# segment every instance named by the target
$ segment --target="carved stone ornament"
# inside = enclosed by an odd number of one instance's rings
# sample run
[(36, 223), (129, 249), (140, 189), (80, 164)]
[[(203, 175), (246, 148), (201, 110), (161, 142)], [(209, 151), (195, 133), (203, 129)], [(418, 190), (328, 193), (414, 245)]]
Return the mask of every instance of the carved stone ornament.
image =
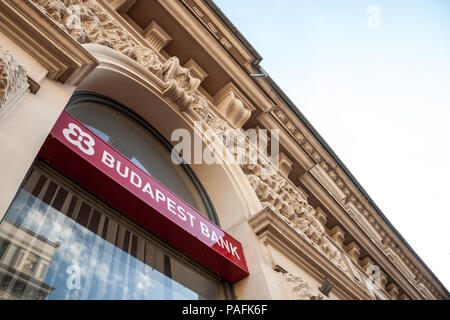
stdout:
[(172, 57), (165, 62), (161, 62), (156, 52), (151, 48), (135, 44), (132, 37), (103, 7), (93, 0), (31, 0), (40, 10), (52, 18), (55, 23), (81, 44), (93, 43), (109, 47), (131, 58), (139, 63), (166, 83), (166, 87), (165, 94), (180, 105), (183, 110), (195, 101), (199, 101), (197, 89), (202, 81), (192, 76), (188, 68), (185, 68), (180, 65), (178, 58)]
[(27, 76), (25, 68), (21, 65), (17, 63), (9, 52), (1, 47), (0, 48), (0, 112), (2, 111), (2, 107), (4, 107), (9, 101), (13, 100), (16, 95), (21, 92), (28, 87)]
[[(291, 183), (277, 171), (271, 172), (270, 168), (271, 164), (268, 159), (266, 163), (250, 164), (244, 161), (237, 161), (241, 164), (241, 168), (246, 175), (258, 198), (263, 206), (269, 207), (278, 214), (298, 232), (304, 234), (310, 240), (311, 244), (321, 252), (341, 269), (346, 270), (341, 251), (336, 246), (329, 238), (323, 225), (316, 216), (315, 209), (309, 204), (303, 194)], [(232, 153), (235, 159), (239, 160), (242, 155), (248, 155), (250, 147), (248, 143), (234, 143), (234, 142), (243, 140), (232, 137), (244, 134), (241, 131), (233, 129), (226, 121), (218, 118), (214, 118), (209, 121), (209, 125)]]
[(288, 287), (290, 288), (292, 296), (297, 300), (327, 300), (326, 296), (320, 292), (309, 287), (308, 283), (299, 276), (295, 274), (286, 272), (277, 271), (284, 280)]

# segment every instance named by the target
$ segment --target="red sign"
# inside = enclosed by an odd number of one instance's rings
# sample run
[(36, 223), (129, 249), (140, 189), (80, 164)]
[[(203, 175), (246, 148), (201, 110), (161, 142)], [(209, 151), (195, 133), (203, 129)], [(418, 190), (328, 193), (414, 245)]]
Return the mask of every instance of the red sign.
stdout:
[(240, 243), (203, 216), (177, 196), (131, 162), (64, 111), (50, 133), (39, 153), (39, 157), (138, 224), (193, 259), (230, 282), (235, 283), (249, 275), (242, 248)]

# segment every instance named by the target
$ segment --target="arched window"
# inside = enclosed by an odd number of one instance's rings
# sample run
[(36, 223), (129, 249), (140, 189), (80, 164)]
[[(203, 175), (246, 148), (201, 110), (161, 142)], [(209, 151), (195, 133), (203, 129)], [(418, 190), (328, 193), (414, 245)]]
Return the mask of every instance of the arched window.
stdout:
[(38, 161), (25, 180), (23, 185), (0, 224), (0, 299), (51, 300), (82, 300), (189, 299), (220, 299), (224, 297), (223, 284), (217, 276), (212, 274), (179, 252), (173, 249), (138, 226), (132, 223), (91, 195), (43, 163)]
[[(22, 186), (0, 225), (0, 299), (114, 299), (220, 299), (232, 296), (229, 285), (214, 274), (132, 222), (72, 181), (63, 176), (47, 164), (38, 159), (25, 179)], [(70, 101), (67, 110), (81, 122), (114, 148), (206, 216), (214, 219), (214, 211), (200, 184), (188, 167), (179, 166), (172, 163), (170, 145), (150, 126), (120, 105), (101, 97), (79, 93)]]
[(171, 146), (158, 132), (124, 107), (115, 102), (103, 97), (87, 93), (78, 93), (71, 99), (66, 110), (98, 136), (143, 170), (161, 183), (209, 219), (217, 223), (217, 219), (213, 208), (205, 192), (192, 171), (185, 165), (174, 164), (171, 157)]

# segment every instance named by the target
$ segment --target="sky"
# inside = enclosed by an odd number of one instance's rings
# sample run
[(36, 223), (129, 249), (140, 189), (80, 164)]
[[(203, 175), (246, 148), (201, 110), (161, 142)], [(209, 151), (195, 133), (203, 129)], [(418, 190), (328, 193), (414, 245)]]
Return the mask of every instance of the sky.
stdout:
[(261, 65), (291, 99), (327, 142), (360, 183), (389, 220), (444, 285), (450, 290), (450, 187), (450, 0), (279, 0), (215, 0), (215, 2), (264, 59)]

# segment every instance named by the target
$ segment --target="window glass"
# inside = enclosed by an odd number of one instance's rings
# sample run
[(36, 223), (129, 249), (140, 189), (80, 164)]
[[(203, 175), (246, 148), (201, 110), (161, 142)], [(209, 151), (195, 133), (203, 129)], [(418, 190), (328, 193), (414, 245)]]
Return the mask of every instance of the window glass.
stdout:
[(209, 216), (203, 200), (198, 189), (192, 181), (192, 177), (188, 175), (184, 168), (179, 165), (173, 163), (171, 156), (171, 152), (161, 141), (161, 140), (144, 127), (121, 112), (99, 103), (89, 102), (81, 102), (68, 106), (67, 111), (98, 136), (143, 170), (161, 183), (193, 207), (200, 213), (207, 217)]
[(34, 168), (32, 172), (9, 209), (0, 226), (0, 299), (56, 299), (60, 300), (73, 299), (129, 299), (223, 299), (221, 282), (204, 270), (187, 261), (186, 258), (180, 259), (180, 255), (160, 244), (119, 215), (104, 207), (55, 178), (55, 173), (49, 174), (39, 168)]

